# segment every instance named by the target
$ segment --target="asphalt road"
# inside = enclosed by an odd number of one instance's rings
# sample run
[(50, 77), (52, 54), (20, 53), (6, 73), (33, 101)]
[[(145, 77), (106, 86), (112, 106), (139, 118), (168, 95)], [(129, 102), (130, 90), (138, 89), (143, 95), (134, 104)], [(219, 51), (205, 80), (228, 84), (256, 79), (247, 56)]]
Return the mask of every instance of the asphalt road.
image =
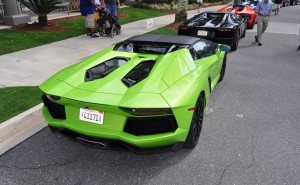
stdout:
[[(275, 33), (271, 30), (263, 35), (263, 46), (257, 46), (254, 42), (254, 32), (247, 31), (246, 38), (242, 39), (237, 51), (229, 53), (225, 79), (217, 86), (212, 95), (206, 111), (200, 142), (194, 150), (182, 149), (176, 152), (170, 152), (147, 155), (136, 155), (126, 149), (116, 147), (106, 150), (102, 150), (91, 148), (73, 141), (59, 134), (52, 134), (48, 128), (43, 130), (0, 157), (0, 184), (115, 184), (196, 184), (213, 185), (228, 184), (233, 185), (264, 184), (293, 185), (300, 184), (300, 87), (300, 51), (296, 50), (299, 44), (300, 35), (286, 34), (287, 28), (282, 26), (281, 33)], [(278, 16), (272, 16), (270, 21), (279, 25), (294, 24), (299, 24), (300, 12), (300, 5), (281, 9)]]

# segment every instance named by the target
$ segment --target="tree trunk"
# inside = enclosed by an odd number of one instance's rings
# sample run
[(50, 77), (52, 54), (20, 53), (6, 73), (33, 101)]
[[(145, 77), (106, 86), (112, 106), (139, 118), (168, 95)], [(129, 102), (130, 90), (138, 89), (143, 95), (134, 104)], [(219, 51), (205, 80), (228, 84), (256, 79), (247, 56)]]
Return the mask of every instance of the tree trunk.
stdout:
[(234, 3), (232, 3), (238, 5), (241, 4), (241, 0), (234, 0)]
[(48, 24), (48, 22), (47, 15), (39, 15), (38, 17), (39, 25), (42, 26), (47, 26)]
[(187, 20), (187, 10), (188, 0), (178, 0), (176, 13), (175, 18), (175, 22), (182, 22), (186, 20)]

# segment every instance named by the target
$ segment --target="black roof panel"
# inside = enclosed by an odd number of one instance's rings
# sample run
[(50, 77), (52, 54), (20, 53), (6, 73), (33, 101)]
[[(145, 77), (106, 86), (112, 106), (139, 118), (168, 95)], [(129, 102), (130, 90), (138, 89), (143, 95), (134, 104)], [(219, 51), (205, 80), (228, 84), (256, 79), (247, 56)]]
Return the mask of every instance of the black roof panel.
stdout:
[(191, 45), (197, 41), (202, 40), (199, 38), (189, 36), (177, 35), (171, 35), (153, 34), (142, 34), (144, 35), (140, 35), (134, 36), (125, 40), (125, 42), (127, 41), (132, 42), (136, 42), (162, 44), (172, 44), (187, 45)]

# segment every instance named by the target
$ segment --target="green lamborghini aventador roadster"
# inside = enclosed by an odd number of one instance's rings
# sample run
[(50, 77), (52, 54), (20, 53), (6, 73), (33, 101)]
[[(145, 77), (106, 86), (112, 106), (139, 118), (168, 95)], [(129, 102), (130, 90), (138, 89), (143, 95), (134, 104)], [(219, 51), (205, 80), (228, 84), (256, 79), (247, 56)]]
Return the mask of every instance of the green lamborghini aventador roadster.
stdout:
[(44, 95), (42, 97), (44, 104), (42, 111), (46, 121), (52, 129), (70, 132), (76, 135), (77, 140), (86, 143), (105, 147), (112, 142), (119, 142), (138, 149), (183, 146), (189, 148), (195, 148), (200, 135), (205, 107), (212, 91), (216, 85), (224, 77), (226, 65), (226, 53), (231, 49), (225, 45), (220, 45), (204, 39), (186, 36), (170, 35), (156, 35), (146, 34), (132, 37), (122, 42), (116, 44), (90, 57), (59, 72), (39, 86)]

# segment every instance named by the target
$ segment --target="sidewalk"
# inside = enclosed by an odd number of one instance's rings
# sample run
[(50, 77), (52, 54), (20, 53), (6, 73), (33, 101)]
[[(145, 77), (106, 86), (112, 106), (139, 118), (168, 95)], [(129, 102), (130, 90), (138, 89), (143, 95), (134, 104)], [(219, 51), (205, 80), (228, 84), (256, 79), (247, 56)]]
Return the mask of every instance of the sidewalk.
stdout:
[[(122, 25), (122, 35), (116, 35), (115, 38), (111, 38), (104, 36), (97, 39), (92, 39), (84, 35), (68, 39), (45, 45), (13, 53), (0, 56), (0, 67), (1, 71), (0, 76), (0, 87), (19, 86), (35, 86), (39, 85), (44, 81), (57, 72), (66, 67), (77, 62), (86, 57), (94, 54), (113, 44), (121, 41), (135, 35), (142, 34), (167, 25), (171, 23), (175, 20), (175, 14), (168, 15), (154, 18), (154, 25), (152, 29), (147, 30), (146, 27), (147, 20), (142, 20)], [(203, 11), (211, 11), (219, 9), (223, 5), (200, 9)], [(197, 14), (197, 10), (188, 11), (188, 17), (191, 17)]]
[[(12, 86), (37, 86), (47, 79), (55, 73), (64, 68), (100, 51), (109, 46), (115, 43), (126, 39), (132, 36), (145, 33), (150, 31), (167, 25), (171, 23), (175, 20), (175, 14), (154, 18), (154, 28), (147, 30), (146, 27), (147, 20), (142, 20), (127, 24), (122, 25), (122, 35), (116, 35), (115, 38), (103, 37), (95, 39), (88, 37), (84, 35), (53, 43), (46, 45), (25, 50), (0, 56), (0, 88)], [(4, 153), (41, 130), (47, 126), (41, 114), (42, 103), (25, 112), (15, 117), (0, 124), (0, 156)], [(203, 11), (214, 11), (225, 5), (223, 5), (200, 9)], [(188, 17), (192, 17), (197, 14), (197, 10), (188, 11)]]

